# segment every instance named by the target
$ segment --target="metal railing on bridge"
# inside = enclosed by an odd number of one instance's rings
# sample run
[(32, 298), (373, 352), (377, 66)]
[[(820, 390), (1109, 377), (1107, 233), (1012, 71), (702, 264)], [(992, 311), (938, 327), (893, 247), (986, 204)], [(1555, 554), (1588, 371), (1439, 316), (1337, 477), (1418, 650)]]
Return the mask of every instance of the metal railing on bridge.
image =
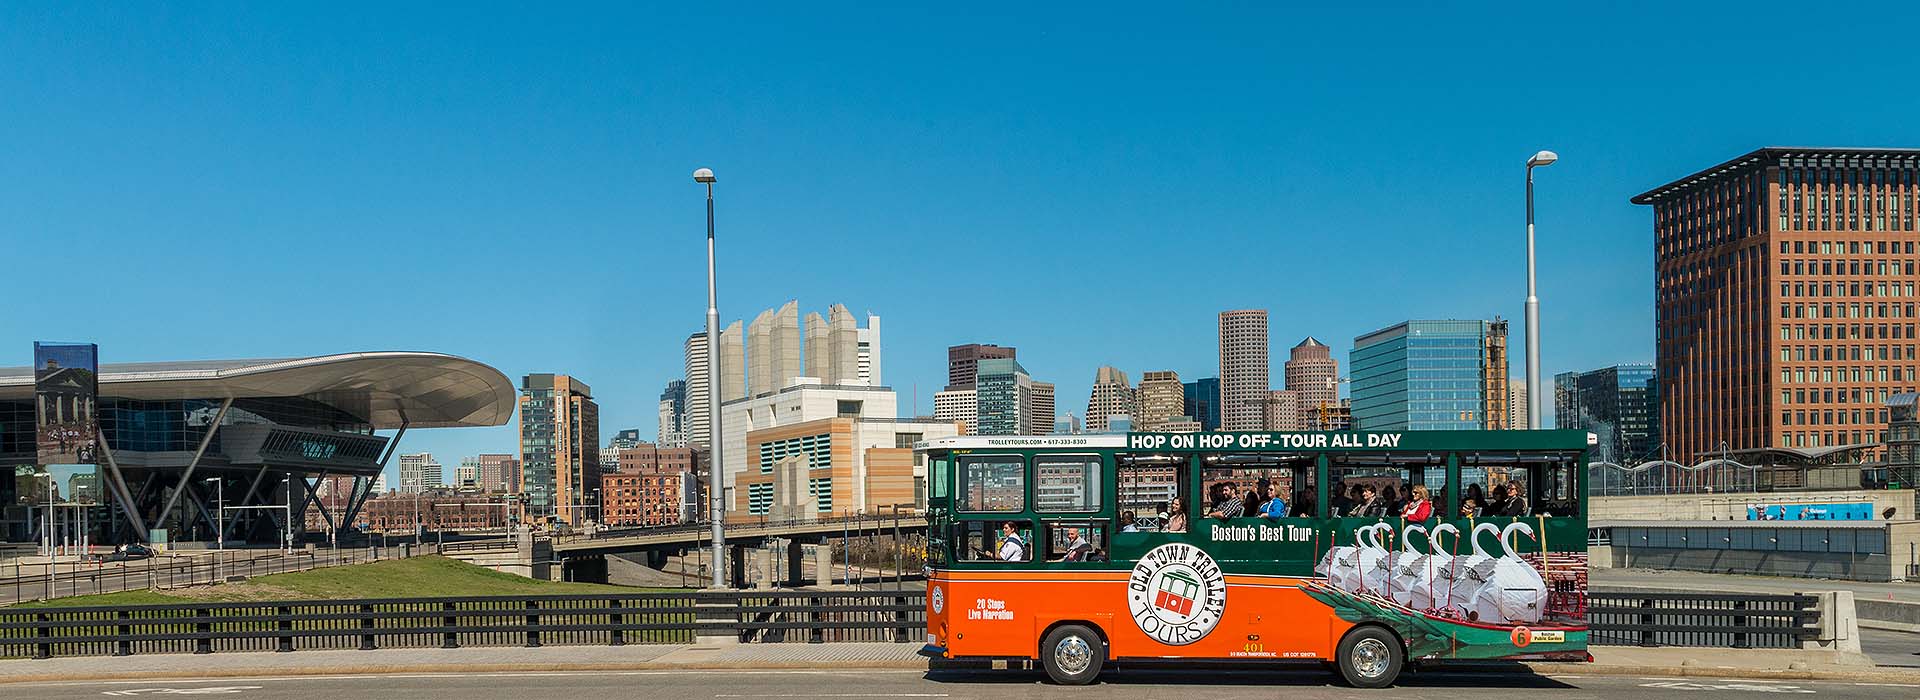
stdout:
[[(756, 516), (726, 521), (724, 526), (732, 531), (755, 531), (812, 528), (839, 526), (854, 532), (892, 527), (896, 522), (907, 528), (924, 525), (925, 515), (903, 513), (897, 516), (890, 514), (861, 514), (807, 518), (776, 519), (765, 516)], [(641, 537), (671, 535), (693, 535), (703, 538), (710, 532), (711, 523), (702, 521), (668, 526), (604, 528), (590, 533), (576, 533), (552, 536), (551, 540), (556, 543), (562, 543), (631, 537)]]
[(511, 538), (499, 538), (442, 543), (438, 548), (440, 553), (449, 555), (456, 554), (510, 550), (517, 549), (517, 542)]

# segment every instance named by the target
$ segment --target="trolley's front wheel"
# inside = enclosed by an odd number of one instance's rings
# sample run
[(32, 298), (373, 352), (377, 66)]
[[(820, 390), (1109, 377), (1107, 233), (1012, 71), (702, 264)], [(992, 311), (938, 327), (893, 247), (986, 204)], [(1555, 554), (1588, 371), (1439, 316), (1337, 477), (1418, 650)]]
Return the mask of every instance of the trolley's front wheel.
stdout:
[(1399, 640), (1383, 628), (1372, 626), (1354, 628), (1344, 636), (1337, 649), (1336, 662), (1341, 676), (1351, 685), (1358, 688), (1382, 688), (1392, 685), (1404, 667), (1405, 651)]
[(1099, 675), (1106, 659), (1105, 643), (1093, 630), (1081, 625), (1063, 625), (1050, 632), (1043, 641), (1040, 650), (1040, 659), (1045, 670), (1052, 681), (1064, 685), (1083, 685), (1091, 682)]

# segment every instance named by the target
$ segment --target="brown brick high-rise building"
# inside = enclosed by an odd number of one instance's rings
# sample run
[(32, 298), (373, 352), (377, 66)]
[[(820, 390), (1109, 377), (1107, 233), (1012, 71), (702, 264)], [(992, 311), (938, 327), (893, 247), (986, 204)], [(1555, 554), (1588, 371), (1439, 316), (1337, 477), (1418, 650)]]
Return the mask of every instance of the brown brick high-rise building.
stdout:
[(1882, 439), (1889, 396), (1915, 388), (1915, 252), (1920, 149), (1829, 149), (1763, 148), (1638, 195), (1632, 202), (1653, 206), (1656, 238), (1656, 350), (1661, 430), (1667, 459), (1690, 464), (1719, 454), (1766, 448), (1825, 448), (1876, 443)]
[(1016, 348), (974, 343), (949, 347), (949, 382), (946, 389), (950, 391), (975, 388), (979, 360), (994, 359), (1016, 359), (1017, 352)]

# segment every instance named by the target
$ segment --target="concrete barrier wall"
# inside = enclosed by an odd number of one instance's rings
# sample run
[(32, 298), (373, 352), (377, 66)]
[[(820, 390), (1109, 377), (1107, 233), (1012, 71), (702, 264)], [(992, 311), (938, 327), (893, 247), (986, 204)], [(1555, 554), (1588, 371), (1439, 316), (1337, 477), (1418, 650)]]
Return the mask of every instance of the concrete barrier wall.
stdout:
[(1744, 550), (1616, 547), (1611, 549), (1614, 564), (1622, 568), (1660, 569), (1753, 575), (1784, 576), (1882, 582), (1895, 580), (1891, 557), (1884, 555), (1852, 555), (1840, 553), (1787, 552)]
[(1747, 520), (1747, 507), (1756, 504), (1782, 505), (1793, 504), (1871, 502), (1876, 519), (1888, 507), (1896, 508), (1896, 519), (1913, 519), (1914, 492), (1910, 490), (1846, 490), (1811, 492), (1777, 492), (1717, 495), (1713, 494), (1658, 495), (1644, 496), (1598, 496), (1591, 499), (1589, 521), (1634, 520)]
[(1920, 603), (1868, 599), (1856, 597), (1855, 606), (1860, 619), (1899, 625), (1910, 628), (1915, 631), (1920, 631)]

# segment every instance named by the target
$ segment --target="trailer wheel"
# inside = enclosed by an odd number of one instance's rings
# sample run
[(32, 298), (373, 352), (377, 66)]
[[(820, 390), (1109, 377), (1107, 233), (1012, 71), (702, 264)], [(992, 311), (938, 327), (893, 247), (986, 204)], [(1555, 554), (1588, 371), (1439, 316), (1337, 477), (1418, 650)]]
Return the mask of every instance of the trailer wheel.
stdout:
[(1357, 688), (1383, 688), (1392, 685), (1405, 666), (1405, 650), (1399, 640), (1384, 628), (1369, 625), (1355, 628), (1346, 634), (1338, 645), (1335, 662), (1344, 681)]

